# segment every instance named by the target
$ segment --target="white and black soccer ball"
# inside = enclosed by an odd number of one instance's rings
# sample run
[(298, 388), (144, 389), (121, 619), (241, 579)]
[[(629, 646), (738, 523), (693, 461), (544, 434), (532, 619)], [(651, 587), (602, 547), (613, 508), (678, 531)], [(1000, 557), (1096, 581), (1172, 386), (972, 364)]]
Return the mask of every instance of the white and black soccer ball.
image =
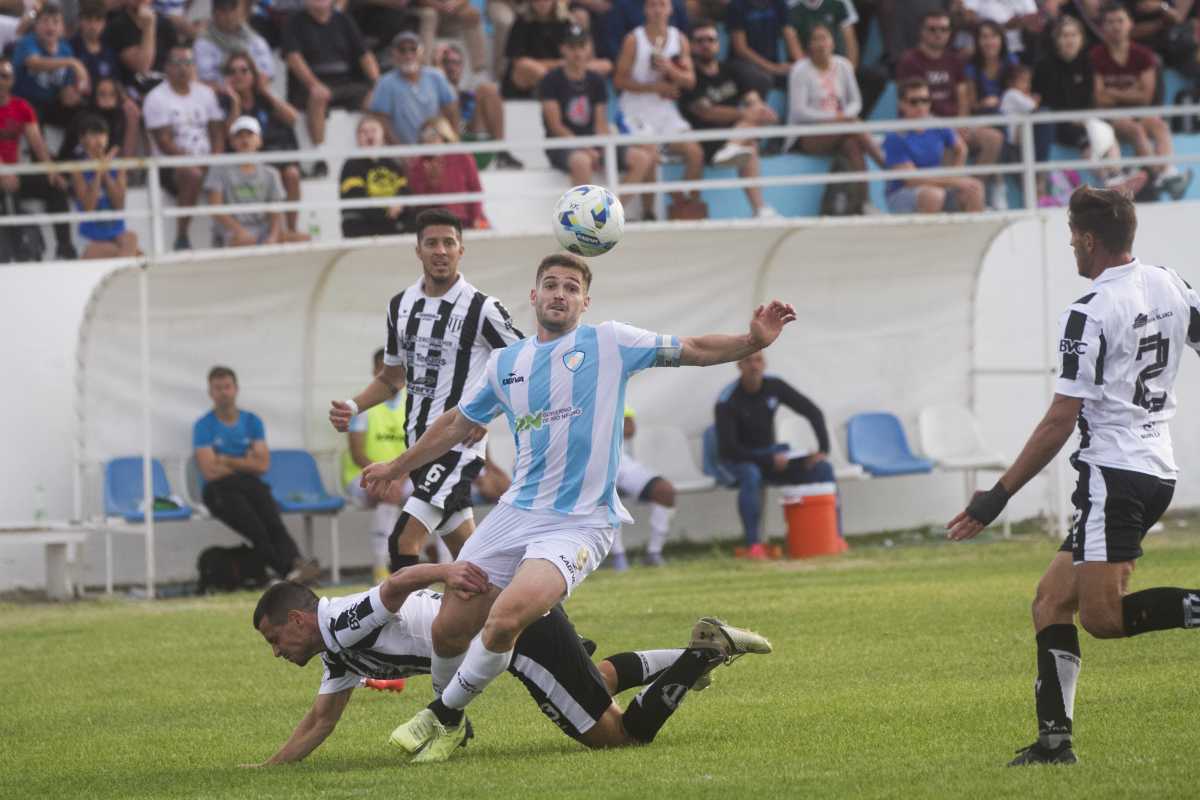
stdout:
[(559, 199), (554, 210), (553, 221), (555, 236), (563, 248), (578, 255), (588, 257), (601, 255), (611, 250), (620, 240), (623, 234), (624, 216), (623, 206), (615, 195), (604, 187), (595, 185), (582, 185), (571, 188)]

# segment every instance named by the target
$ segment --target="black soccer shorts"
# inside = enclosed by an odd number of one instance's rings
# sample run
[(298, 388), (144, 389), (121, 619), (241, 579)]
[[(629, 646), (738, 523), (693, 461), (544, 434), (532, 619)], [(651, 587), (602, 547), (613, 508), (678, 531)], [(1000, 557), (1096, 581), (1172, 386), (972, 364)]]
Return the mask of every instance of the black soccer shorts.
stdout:
[(1146, 533), (1166, 511), (1173, 496), (1175, 482), (1144, 473), (1094, 465), (1072, 458), (1072, 462), (1079, 475), (1072, 499), (1075, 510), (1071, 528), (1059, 551), (1072, 553), (1074, 563), (1093, 562), (1111, 563), (1135, 560), (1143, 554), (1141, 543)]

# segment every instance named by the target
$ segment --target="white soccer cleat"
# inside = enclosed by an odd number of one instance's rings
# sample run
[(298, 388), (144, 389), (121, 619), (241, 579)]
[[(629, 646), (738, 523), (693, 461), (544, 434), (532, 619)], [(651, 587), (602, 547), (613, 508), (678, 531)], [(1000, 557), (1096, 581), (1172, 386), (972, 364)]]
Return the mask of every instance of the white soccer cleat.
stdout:
[(723, 659), (723, 663), (728, 664), (737, 658), (748, 653), (767, 654), (772, 653), (772, 646), (766, 638), (754, 632), (732, 626), (714, 617), (704, 617), (697, 622), (693, 629), (690, 647), (716, 650)]

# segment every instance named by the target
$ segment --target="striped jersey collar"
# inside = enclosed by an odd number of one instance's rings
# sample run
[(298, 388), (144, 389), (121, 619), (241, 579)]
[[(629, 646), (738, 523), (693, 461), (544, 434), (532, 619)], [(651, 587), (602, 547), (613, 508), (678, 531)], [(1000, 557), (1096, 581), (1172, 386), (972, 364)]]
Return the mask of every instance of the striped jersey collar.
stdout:
[(1140, 262), (1135, 258), (1130, 262), (1120, 266), (1108, 268), (1093, 280), (1093, 285), (1101, 283), (1120, 279), (1128, 275), (1140, 266)]
[(456, 302), (461, 293), (470, 286), (464, 275), (460, 272), (456, 281), (444, 294), (438, 297), (431, 297), (425, 293), (425, 280), (423, 276), (417, 280), (415, 287), (421, 296), (430, 300), (443, 301), (452, 303)]

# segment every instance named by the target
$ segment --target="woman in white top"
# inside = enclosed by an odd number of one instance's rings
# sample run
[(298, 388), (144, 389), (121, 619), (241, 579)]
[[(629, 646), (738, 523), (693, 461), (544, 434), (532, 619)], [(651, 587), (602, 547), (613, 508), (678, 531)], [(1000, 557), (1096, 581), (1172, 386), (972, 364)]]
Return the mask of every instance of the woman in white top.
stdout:
[[(625, 36), (614, 74), (614, 86), (620, 91), (619, 104), (626, 126), (634, 134), (671, 134), (691, 130), (676, 105), (681, 93), (695, 86), (695, 77), (687, 39), (679, 30), (669, 25), (671, 9), (670, 0), (644, 0), (646, 23)], [(674, 142), (666, 145), (667, 150), (681, 156), (685, 162), (685, 180), (701, 179), (703, 169), (703, 152), (699, 142)], [(697, 200), (700, 192), (673, 193), (673, 202), (677, 204)]]
[[(853, 66), (849, 60), (834, 53), (835, 40), (832, 31), (825, 25), (818, 23), (811, 28), (805, 47), (808, 58), (795, 63), (789, 76), (789, 125), (859, 121), (862, 101)], [(883, 153), (868, 133), (805, 136), (789, 141), (787, 149), (813, 155), (841, 154), (853, 171), (866, 171), (864, 154), (868, 154), (881, 166), (884, 161)]]

